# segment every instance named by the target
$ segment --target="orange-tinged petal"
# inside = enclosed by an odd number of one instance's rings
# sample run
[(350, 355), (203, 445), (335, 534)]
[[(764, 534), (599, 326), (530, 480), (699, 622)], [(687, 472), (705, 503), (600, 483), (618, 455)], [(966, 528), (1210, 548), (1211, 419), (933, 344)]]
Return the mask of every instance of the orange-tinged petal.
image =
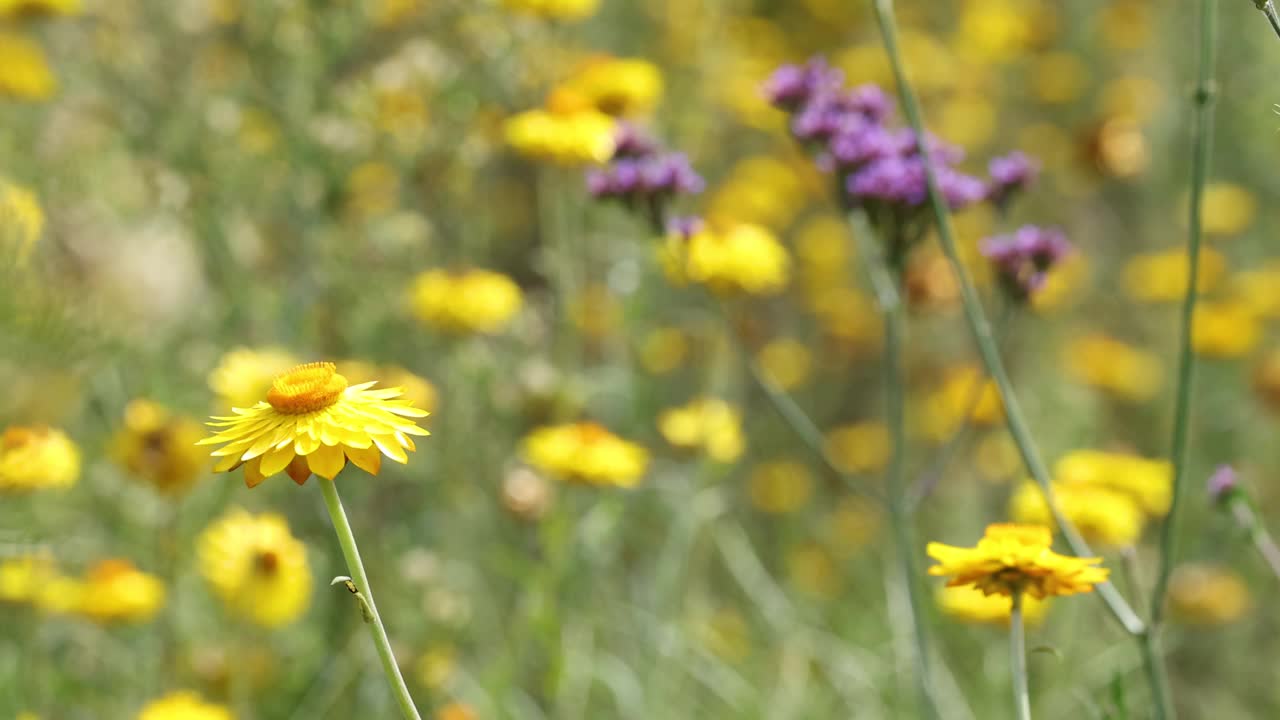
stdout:
[(339, 446), (321, 445), (316, 451), (307, 456), (308, 463), (313, 473), (332, 481), (345, 465), (345, 456), (343, 452), (343, 448)]
[(294, 458), (285, 470), (291, 479), (298, 485), (303, 485), (312, 475), (307, 457), (299, 455)]
[(376, 447), (371, 446), (367, 448), (361, 448), (349, 447), (345, 448), (345, 453), (348, 459), (359, 468), (371, 475), (377, 475), (380, 470), (382, 456)]
[(260, 462), (258, 458), (245, 463), (245, 479), (247, 487), (251, 488), (255, 487), (265, 480), (265, 477), (259, 468)]

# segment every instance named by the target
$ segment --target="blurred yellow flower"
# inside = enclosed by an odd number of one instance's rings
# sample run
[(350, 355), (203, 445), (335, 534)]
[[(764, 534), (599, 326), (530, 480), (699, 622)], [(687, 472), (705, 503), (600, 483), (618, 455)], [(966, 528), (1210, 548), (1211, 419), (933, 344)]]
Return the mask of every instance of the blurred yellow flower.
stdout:
[(838, 595), (841, 588), (840, 570), (830, 552), (817, 543), (807, 541), (792, 548), (787, 552), (785, 560), (788, 578), (793, 585), (800, 591), (818, 598), (832, 598)]
[(58, 15), (67, 16), (79, 13), (82, 9), (81, 0), (0, 0), (0, 19), (15, 18), (19, 19), (38, 18)]
[(717, 293), (777, 294), (787, 285), (790, 261), (786, 250), (772, 233), (758, 225), (735, 225), (726, 232), (715, 232), (704, 227), (685, 239), (671, 236), (662, 249), (664, 265), (668, 278), (676, 283), (693, 282), (706, 285)]
[(294, 621), (307, 610), (312, 590), (312, 578), (304, 544), (293, 536), (284, 517), (273, 513), (254, 515), (236, 507), (216, 520), (200, 534), (197, 544), (199, 570), (229, 611), (264, 627), (278, 627)]
[(1157, 81), (1147, 75), (1122, 75), (1107, 82), (1100, 95), (1100, 105), (1104, 113), (1109, 116), (1128, 116), (1142, 121), (1146, 121), (1162, 113), (1165, 97), (1165, 88)]
[(615, 147), (616, 123), (610, 116), (593, 109), (586, 109), (569, 112), (534, 109), (510, 117), (506, 122), (504, 131), (507, 144), (518, 153), (532, 159), (567, 165), (598, 164), (606, 162), (612, 155)]
[(424, 323), (442, 331), (459, 334), (476, 333), (494, 334), (501, 331), (521, 309), (523, 296), (519, 286), (509, 277), (500, 273), (476, 269), (457, 272), (435, 269), (419, 274), (414, 280), (410, 290), (410, 303), (415, 316)]
[(1102, 37), (1109, 46), (1116, 50), (1136, 50), (1148, 44), (1153, 29), (1157, 23), (1151, 15), (1149, 4), (1140, 0), (1121, 0), (1100, 7)]
[(954, 95), (941, 106), (938, 131), (951, 142), (970, 148), (981, 148), (993, 139), (998, 123), (998, 111), (996, 106), (988, 96), (978, 91)]
[(130, 561), (123, 559), (107, 559), (99, 562), (89, 569), (80, 585), (80, 597), (74, 611), (97, 622), (139, 622), (151, 619), (164, 606), (166, 593), (164, 585), (160, 579), (137, 569)]
[(1070, 452), (1060, 458), (1054, 465), (1054, 482), (1065, 485), (1084, 486), (1100, 486), (1125, 493), (1134, 499), (1143, 512), (1152, 517), (1162, 516), (1168, 512), (1171, 501), (1173, 468), (1169, 461), (1144, 458), (1133, 454), (1083, 449)]
[(1106, 581), (1108, 569), (1095, 566), (1102, 562), (1100, 558), (1079, 558), (1060, 555), (1051, 550), (1052, 536), (1050, 529), (1044, 526), (1002, 523), (989, 525), (975, 548), (963, 548), (930, 541), (926, 553), (939, 563), (928, 568), (929, 575), (951, 576), (948, 586), (972, 585), (986, 594), (1010, 595), (1018, 591), (1040, 600), (1052, 596), (1091, 592), (1094, 585)]
[(592, 282), (582, 289), (569, 303), (568, 314), (575, 327), (587, 338), (598, 340), (608, 337), (621, 324), (623, 309), (614, 292), (605, 284), (598, 282)]
[(749, 484), (749, 495), (753, 506), (763, 512), (773, 514), (785, 514), (797, 511), (808, 503), (813, 493), (813, 480), (807, 466), (794, 461), (782, 460), (763, 463), (757, 466), (750, 475)]
[(1063, 52), (1052, 52), (1039, 57), (1033, 64), (1031, 86), (1039, 99), (1044, 102), (1054, 104), (1068, 103), (1077, 99), (1085, 88), (1089, 80), (1088, 68), (1080, 57), (1074, 54)]
[(741, 411), (724, 401), (716, 398), (705, 397), (694, 399), (685, 406), (668, 409), (658, 416), (658, 426), (663, 437), (673, 446), (687, 450), (702, 450), (713, 460), (724, 463), (734, 462), (743, 453), (745, 445), (742, 429)]
[(944, 370), (942, 386), (926, 396), (918, 413), (921, 431), (930, 441), (943, 442), (960, 430), (967, 420), (975, 426), (982, 427), (991, 426), (1001, 423), (1004, 417), (1003, 406), (996, 386), (978, 366), (967, 365)]
[(888, 430), (883, 423), (876, 421), (867, 421), (838, 426), (827, 432), (825, 438), (825, 448), (832, 462), (841, 472), (851, 474), (876, 473), (887, 467), (891, 448)]
[(843, 286), (849, 277), (850, 259), (847, 238), (848, 232), (844, 223), (836, 217), (828, 215), (819, 215), (805, 222), (796, 232), (795, 240), (796, 256), (799, 265), (798, 273), (806, 291), (806, 298), (812, 307), (823, 293), (833, 288)]
[(647, 469), (648, 453), (645, 448), (618, 437), (599, 424), (587, 422), (541, 427), (531, 432), (523, 441), (523, 453), (526, 460), (533, 466), (569, 481), (601, 486), (631, 487), (637, 484)]
[(1007, 432), (986, 433), (978, 442), (973, 452), (973, 464), (986, 480), (997, 482), (1006, 481), (1017, 475), (1023, 468), (1023, 461), (1017, 446)]
[(45, 426), (12, 426), (5, 429), (0, 438), (0, 491), (24, 491), (53, 488), (66, 488), (74, 485), (79, 478), (81, 463), (80, 452), (76, 445), (61, 431)]
[(826, 336), (843, 348), (853, 351), (878, 348), (882, 334), (882, 323), (872, 300), (862, 291), (849, 287), (829, 287), (810, 298), (811, 307)]
[(1158, 358), (1149, 353), (1102, 334), (1094, 333), (1074, 338), (1065, 349), (1064, 362), (1067, 371), (1076, 381), (1105, 391), (1125, 400), (1138, 402), (1150, 399), (1159, 389), (1163, 380), (1163, 369)]
[[(1179, 302), (1183, 300), (1187, 287), (1189, 269), (1185, 249), (1176, 248), (1168, 250), (1136, 255), (1126, 263), (1123, 276), (1126, 293), (1133, 299), (1143, 302)], [(1205, 293), (1213, 289), (1228, 271), (1225, 256), (1210, 248), (1203, 248), (1200, 255), (1199, 292)]]
[(1088, 147), (1095, 169), (1104, 175), (1122, 178), (1131, 178), (1139, 175), (1147, 169), (1150, 161), (1150, 149), (1144, 130), (1135, 117), (1125, 115), (1115, 115), (1107, 118), (1099, 124), (1088, 139)]
[(223, 355), (208, 377), (209, 388), (218, 396), (219, 403), (235, 407), (249, 407), (263, 398), (271, 387), (274, 378), (298, 364), (298, 359), (286, 350), (274, 346), (258, 349), (236, 348)]
[(367, 218), (387, 213), (395, 209), (399, 205), (400, 185), (400, 176), (395, 168), (385, 162), (367, 162), (356, 165), (345, 180), (346, 210), (357, 217)]
[(979, 2), (970, 1), (963, 3), (963, 9), (958, 21), (954, 40), (957, 52), (966, 57), (980, 62), (1007, 63), (1017, 58), (1026, 51), (1033, 36), (1031, 24), (1035, 20), (1028, 11), (1027, 5), (1013, 0), (990, 0)]
[(812, 369), (812, 356), (807, 346), (793, 338), (781, 338), (769, 341), (757, 352), (756, 359), (759, 364), (761, 372), (767, 380), (783, 390), (789, 390), (800, 386), (808, 380)]
[(843, 557), (849, 557), (875, 539), (880, 531), (883, 521), (883, 509), (873, 502), (860, 497), (846, 497), (838, 501), (826, 519), (826, 530), (835, 551)]
[(739, 160), (730, 171), (725, 181), (710, 193), (706, 214), (707, 221), (714, 227), (731, 227), (738, 223), (758, 225), (778, 231), (784, 230), (804, 206), (807, 193), (802, 173), (804, 169), (786, 158), (769, 155), (756, 155)]
[(334, 363), (318, 362), (298, 366), (276, 378), (265, 399), (246, 409), (234, 408), (231, 416), (216, 416), (209, 425), (217, 430), (213, 436), (199, 440), (199, 445), (223, 445), (210, 453), (217, 459), (213, 470), (224, 473), (244, 466), (246, 484), (252, 488), (267, 478), (284, 471), (301, 486), (313, 473), (331, 480), (345, 467), (348, 460), (374, 476), (380, 471), (382, 454), (404, 465), (408, 462), (407, 452), (417, 449), (410, 435), (430, 435), (413, 421), (428, 414), (401, 398), (400, 388), (373, 388), (374, 381), (349, 386), (345, 377), (337, 373)]
[(175, 691), (148, 703), (137, 716), (135, 720), (235, 720), (230, 710), (220, 705), (204, 702), (196, 693), (188, 691)]
[(205, 435), (200, 423), (189, 417), (174, 414), (161, 405), (145, 399), (135, 399), (125, 407), (124, 426), (114, 437), (110, 451), (112, 458), (136, 478), (147, 482), (163, 493), (182, 494), (202, 475), (208, 455), (195, 445)]
[(460, 702), (450, 702), (439, 709), (436, 714), (435, 720), (479, 720), (480, 716), (471, 706)]
[(645, 336), (639, 351), (641, 363), (648, 372), (655, 374), (664, 374), (672, 371), (683, 365), (689, 351), (689, 342), (687, 334), (679, 328), (665, 327), (653, 330)]
[(25, 36), (10, 32), (0, 32), (0, 97), (7, 96), (20, 100), (41, 101), (49, 98), (57, 91), (57, 82), (40, 45)]
[(1239, 620), (1252, 607), (1252, 599), (1247, 584), (1232, 570), (1217, 566), (1193, 563), (1181, 565), (1174, 570), (1169, 589), (1169, 599), (1172, 613), (1185, 623), (1206, 626), (1221, 625)]
[(415, 664), (417, 678), (424, 686), (434, 691), (438, 691), (448, 686), (453, 679), (457, 668), (457, 650), (453, 645), (443, 644), (428, 649), (418, 658)]
[[(938, 589), (936, 601), (940, 610), (946, 615), (959, 620), (972, 623), (1007, 625), (1010, 619), (1012, 604), (1012, 598), (1004, 594), (987, 594), (973, 585), (954, 586), (948, 585)], [(1043, 619), (1050, 602), (1046, 599), (1042, 600), (1030, 595), (1023, 600), (1024, 621), (1032, 625), (1039, 624)]]
[[(1227, 182), (1211, 182), (1205, 188), (1203, 197), (1202, 218), (1204, 232), (1210, 235), (1223, 236), (1236, 235), (1246, 230), (1251, 226), (1257, 211), (1257, 200), (1252, 192), (1239, 184)], [(1180, 219), (1185, 225), (1187, 217), (1186, 209), (1189, 201), (1184, 195), (1181, 205)]]
[(13, 249), (19, 262), (24, 261), (29, 255), (35, 243), (42, 234), (46, 222), (44, 213), (35, 194), (21, 186), (0, 178), (0, 249), (6, 250)]
[(398, 365), (379, 365), (357, 360), (349, 360), (336, 363), (336, 372), (358, 383), (373, 380), (383, 387), (399, 387), (402, 391), (401, 398), (409, 402), (413, 407), (432, 413), (436, 412), (438, 401), (438, 392), (436, 387), (429, 381)]
[(1280, 263), (1274, 262), (1265, 263), (1254, 269), (1238, 272), (1231, 276), (1228, 283), (1230, 298), (1248, 306), (1253, 313), (1262, 318), (1273, 319), (1280, 319)]
[[(1131, 496), (1119, 491), (1098, 485), (1077, 485), (1054, 483), (1054, 499), (1061, 511), (1089, 542), (1108, 547), (1124, 547), (1134, 545), (1141, 535), (1145, 519), (1142, 510)], [(1033, 481), (1021, 484), (1010, 500), (1010, 514), (1018, 522), (1044, 525), (1054, 527), (1055, 523), (1039, 487)]]
[(384, 28), (397, 27), (414, 17), (422, 8), (424, 4), (421, 0), (370, 0), (366, 3), (369, 7), (369, 13), (375, 25)]
[(740, 612), (733, 608), (720, 608), (695, 627), (691, 634), (711, 653), (722, 660), (732, 663), (742, 662), (750, 655), (752, 648), (751, 630), (746, 620)]
[(1196, 308), (1192, 332), (1192, 345), (1196, 353), (1204, 356), (1223, 359), (1240, 357), (1247, 354), (1258, 344), (1262, 331), (1258, 319), (1251, 306), (1239, 301), (1201, 302)]
[(568, 20), (576, 20), (588, 17), (595, 12), (601, 0), (502, 0), (503, 6), (511, 10), (553, 19)]
[(663, 91), (663, 77), (657, 66), (647, 60), (636, 58), (617, 58), (606, 56), (589, 58), (566, 83), (563, 87), (582, 96), (596, 110), (611, 116), (628, 116), (646, 114), (658, 103)]
[(43, 588), (58, 575), (53, 558), (47, 554), (29, 554), (0, 560), (0, 602), (18, 604), (34, 602)]
[(1270, 350), (1262, 358), (1254, 369), (1253, 378), (1253, 387), (1255, 392), (1264, 403), (1274, 411), (1280, 411), (1280, 350)]

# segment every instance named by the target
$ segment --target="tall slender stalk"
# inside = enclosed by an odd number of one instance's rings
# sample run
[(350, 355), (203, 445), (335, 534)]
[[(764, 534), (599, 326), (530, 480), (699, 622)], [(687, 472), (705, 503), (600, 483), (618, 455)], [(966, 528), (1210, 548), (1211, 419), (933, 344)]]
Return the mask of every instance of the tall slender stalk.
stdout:
[(1023, 605), (1023, 594), (1019, 591), (1014, 591), (1011, 598), (1010, 631), (1010, 663), (1016, 720), (1030, 720), (1031, 716), (1028, 686)]
[(383, 670), (405, 720), (421, 720), (396, 661), (386, 632), (376, 606), (371, 588), (360, 555), (359, 550), (333, 480), (315, 477), (321, 488), (326, 506), (330, 516), (349, 571), (367, 607), (366, 621), (379, 656)]
[(1274, 575), (1280, 580), (1280, 549), (1268, 530), (1258, 517), (1249, 499), (1238, 493), (1230, 502), (1230, 509), (1239, 526), (1245, 529), (1255, 547)]
[[(942, 247), (958, 279), (964, 312), (984, 363), (999, 391), (1011, 435), (1029, 472), (1037, 483), (1054, 518), (1073, 554), (1083, 557), (1094, 555), (1087, 543), (1061, 511), (1053, 495), (1048, 469), (1040, 456), (1014, 392), (991, 327), (969, 273), (960, 259), (945, 200), (939, 190), (932, 161), (925, 151), (923, 155), (929, 197)], [(906, 76), (904, 61), (900, 50), (892, 0), (873, 0), (875, 12), (909, 123), (919, 138), (924, 136), (922, 115), (918, 100)], [(1096, 585), (1097, 593), (1112, 614), (1131, 635), (1142, 635), (1146, 626), (1111, 583)], [(919, 146), (924, 148), (928, 145), (922, 141)]]
[(1280, 38), (1280, 14), (1277, 14), (1277, 10), (1273, 0), (1254, 0), (1256, 7), (1264, 14), (1278, 38)]

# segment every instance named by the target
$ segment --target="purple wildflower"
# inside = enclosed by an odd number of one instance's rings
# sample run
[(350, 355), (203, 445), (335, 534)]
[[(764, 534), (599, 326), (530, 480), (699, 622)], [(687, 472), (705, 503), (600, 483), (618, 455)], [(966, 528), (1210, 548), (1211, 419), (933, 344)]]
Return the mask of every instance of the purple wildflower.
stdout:
[(1220, 503), (1225, 502), (1234, 494), (1239, 491), (1238, 474), (1231, 465), (1220, 465), (1208, 479), (1208, 490), (1211, 500)]
[(694, 170), (683, 153), (666, 153), (637, 158), (625, 157), (614, 161), (607, 167), (590, 171), (587, 176), (587, 187), (592, 196), (598, 198), (615, 198), (633, 202), (653, 197), (686, 194), (697, 194), (704, 189), (704, 181)]
[(638, 126), (632, 123), (623, 122), (619, 124), (615, 137), (615, 143), (614, 158), (635, 158), (649, 156), (659, 151), (659, 144), (654, 138)]
[(829, 67), (825, 60), (819, 57), (812, 59), (804, 65), (785, 65), (777, 69), (766, 81), (763, 87), (763, 95), (776, 107), (789, 111), (793, 111), (809, 104), (813, 96), (834, 90), (842, 84), (843, 76), (840, 71)]
[(1004, 208), (1012, 198), (1035, 182), (1039, 172), (1038, 163), (1020, 151), (1015, 151), (1005, 156), (995, 158), (990, 161), (988, 168), (991, 179), (987, 189), (987, 199), (999, 207)]
[[(921, 206), (929, 196), (924, 161), (919, 155), (908, 156), (890, 156), (873, 161), (850, 176), (847, 182), (847, 189), (854, 200), (859, 202), (876, 201), (912, 207)], [(951, 210), (958, 210), (980, 200), (984, 196), (985, 186), (979, 179), (964, 174), (945, 165), (937, 165), (934, 169), (939, 188)]]
[(704, 226), (704, 222), (701, 218), (694, 216), (683, 216), (670, 219), (667, 223), (667, 231), (668, 235), (679, 240), (686, 241), (702, 230)]
[(999, 280), (1007, 292), (1017, 300), (1026, 300), (1044, 285), (1049, 270), (1072, 251), (1072, 246), (1061, 231), (1028, 225), (1017, 230), (1013, 234), (989, 238), (982, 243), (981, 251), (994, 266)]

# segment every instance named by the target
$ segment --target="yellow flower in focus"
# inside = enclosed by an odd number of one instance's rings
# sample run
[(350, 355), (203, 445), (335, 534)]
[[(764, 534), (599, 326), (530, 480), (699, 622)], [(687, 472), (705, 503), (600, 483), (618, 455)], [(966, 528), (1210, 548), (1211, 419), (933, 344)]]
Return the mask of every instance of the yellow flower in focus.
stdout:
[(146, 481), (163, 493), (178, 494), (187, 491), (203, 472), (207, 454), (195, 446), (204, 436), (203, 427), (192, 418), (174, 414), (164, 407), (145, 399), (134, 399), (125, 409), (124, 428), (116, 434), (110, 451), (113, 459), (137, 478)]
[(139, 622), (151, 619), (164, 605), (166, 593), (164, 585), (159, 578), (140, 571), (129, 560), (119, 559), (102, 560), (89, 569), (81, 584), (81, 598), (75, 609), (77, 613), (101, 623), (118, 622)]
[[(1252, 192), (1240, 185), (1228, 182), (1212, 182), (1205, 187), (1203, 198), (1202, 215), (1204, 232), (1210, 235), (1223, 236), (1236, 235), (1246, 230), (1251, 226), (1257, 211), (1257, 201)], [(1187, 215), (1185, 210), (1190, 200), (1184, 196), (1181, 205), (1180, 218), (1185, 225)]]
[(552, 162), (565, 165), (600, 164), (609, 160), (615, 149), (616, 123), (610, 116), (593, 109), (587, 109), (570, 112), (558, 112), (540, 109), (533, 109), (514, 115), (506, 121), (504, 129), (507, 144), (518, 153), (532, 159)]
[(870, 421), (843, 425), (832, 429), (825, 435), (825, 448), (833, 463), (842, 473), (853, 474), (875, 473), (887, 467), (891, 448), (888, 430), (883, 423)]
[(581, 95), (597, 110), (611, 116), (628, 116), (645, 114), (653, 109), (663, 93), (663, 78), (657, 66), (646, 60), (633, 58), (596, 57), (588, 60), (564, 86)]
[(1002, 422), (1004, 417), (1003, 406), (994, 382), (986, 377), (984, 372), (976, 366), (962, 366), (945, 371), (943, 385), (925, 398), (920, 412), (921, 430), (933, 442), (942, 442), (953, 436), (967, 421), (978, 427), (992, 426)]
[(744, 450), (745, 444), (741, 426), (741, 414), (738, 409), (724, 401), (714, 398), (697, 398), (685, 406), (669, 409), (659, 415), (658, 426), (663, 437), (673, 446), (687, 450), (703, 450), (713, 460), (723, 463), (729, 463), (740, 457)]
[(655, 374), (664, 374), (675, 370), (684, 363), (689, 351), (689, 342), (687, 334), (678, 328), (669, 327), (655, 329), (646, 335), (640, 349), (640, 357), (643, 367), (649, 372)]
[(1066, 485), (1088, 485), (1105, 487), (1125, 493), (1132, 497), (1147, 515), (1155, 517), (1162, 516), (1168, 512), (1171, 502), (1173, 468), (1171, 463), (1165, 460), (1156, 460), (1125, 453), (1116, 453), (1085, 449), (1073, 451), (1061, 457), (1054, 467), (1054, 482)]
[(807, 467), (795, 461), (774, 461), (761, 464), (752, 472), (749, 482), (749, 496), (754, 507), (763, 512), (773, 514), (787, 514), (797, 511), (808, 503), (813, 493), (813, 479)]
[(210, 453), (217, 459), (214, 470), (222, 473), (244, 466), (246, 483), (251, 489), (267, 478), (284, 471), (300, 486), (314, 473), (332, 481), (349, 461), (374, 476), (380, 471), (382, 454), (403, 465), (408, 462), (407, 452), (417, 449), (410, 436), (430, 435), (412, 420), (428, 415), (401, 398), (401, 388), (372, 388), (376, 381), (349, 386), (345, 377), (337, 373), (333, 363), (318, 362), (298, 366), (276, 378), (265, 399), (246, 409), (233, 408), (234, 416), (215, 416), (209, 425), (217, 429), (214, 435), (200, 440), (199, 445), (223, 445)]
[(501, 331), (520, 310), (523, 300), (523, 295), (518, 285), (508, 276), (487, 270), (471, 270), (453, 272), (437, 269), (419, 274), (414, 280), (410, 292), (410, 301), (413, 312), (419, 320), (442, 331), (459, 334), (474, 333), (494, 334)]
[[(947, 585), (939, 589), (936, 595), (936, 601), (939, 608), (944, 614), (959, 620), (972, 623), (1005, 625), (1009, 623), (1012, 606), (1012, 598), (1003, 594), (987, 594), (972, 585), (956, 586)], [(1029, 596), (1023, 599), (1023, 619), (1027, 624), (1036, 625), (1042, 621), (1048, 608), (1049, 601)]]
[(632, 487), (637, 484), (647, 469), (649, 453), (642, 447), (620, 438), (596, 423), (581, 422), (537, 428), (523, 440), (523, 453), (526, 460), (535, 467), (560, 476), (568, 481), (600, 486)]
[(147, 704), (137, 716), (135, 720), (234, 720), (234, 715), (224, 706), (204, 702), (196, 693), (188, 691), (177, 691), (168, 694)]
[[(1157, 303), (1164, 302), (1182, 302), (1186, 292), (1189, 272), (1186, 252), (1179, 249), (1140, 254), (1126, 262), (1123, 276), (1126, 293), (1136, 301)], [(1198, 288), (1201, 294), (1211, 291), (1225, 275), (1227, 268), (1226, 260), (1223, 255), (1209, 248), (1203, 248), (1200, 255)]]
[(955, 547), (936, 542), (929, 542), (926, 553), (939, 563), (929, 568), (929, 574), (937, 576), (951, 576), (947, 586), (972, 585), (987, 594), (1009, 595), (1019, 591), (1040, 600), (1051, 596), (1091, 592), (1095, 584), (1106, 581), (1109, 570), (1095, 566), (1102, 562), (1100, 558), (1079, 558), (1060, 555), (1051, 550), (1052, 536), (1050, 528), (1040, 525), (1001, 523), (988, 525), (983, 537), (974, 548)]
[(57, 82), (40, 45), (24, 36), (9, 32), (0, 32), (0, 97), (8, 96), (19, 100), (40, 101), (50, 98), (57, 91)]
[(1192, 345), (1196, 353), (1204, 356), (1222, 359), (1237, 358), (1249, 353), (1258, 343), (1262, 331), (1256, 315), (1248, 304), (1235, 301), (1203, 302), (1196, 307), (1192, 332)]
[(1067, 372), (1077, 381), (1110, 393), (1122, 399), (1137, 402), (1148, 400), (1158, 391), (1163, 379), (1163, 369), (1157, 357), (1105, 335), (1095, 333), (1073, 339), (1064, 352), (1064, 362)]
[(234, 407), (249, 407), (263, 398), (271, 387), (274, 378), (298, 364), (298, 359), (284, 349), (273, 347), (259, 349), (237, 348), (225, 353), (208, 377), (209, 387), (218, 397), (220, 403)]
[(58, 15), (67, 16), (78, 14), (82, 9), (81, 0), (0, 0), (0, 19), (29, 19), (49, 17)]
[(1248, 587), (1238, 575), (1229, 569), (1204, 564), (1186, 564), (1176, 568), (1170, 582), (1169, 599), (1172, 613), (1186, 623), (1205, 626), (1221, 625), (1239, 620), (1252, 607), (1252, 601)]
[(25, 261), (42, 233), (46, 222), (44, 213), (35, 194), (20, 186), (0, 178), (0, 249), (8, 250), (12, 246), (19, 262)]
[[(1145, 520), (1142, 510), (1131, 496), (1110, 488), (1093, 485), (1054, 484), (1054, 496), (1059, 509), (1089, 542), (1108, 547), (1124, 547), (1134, 545), (1141, 535)], [(1054, 526), (1053, 518), (1038, 486), (1030, 481), (1019, 486), (1010, 501), (1010, 513), (1017, 522)]]
[(785, 249), (772, 233), (757, 225), (738, 225), (725, 232), (714, 232), (704, 227), (686, 239), (670, 238), (664, 249), (664, 263), (669, 279), (678, 283), (690, 281), (706, 285), (715, 292), (724, 294), (737, 293), (768, 295), (779, 293), (787, 284), (790, 260)]
[(81, 462), (79, 449), (65, 434), (58, 430), (43, 426), (10, 426), (0, 436), (0, 491), (25, 491), (53, 488), (65, 488), (73, 486), (79, 478)]
[(789, 338), (783, 338), (770, 341), (758, 351), (756, 359), (765, 378), (778, 387), (784, 390), (791, 390), (804, 384), (809, 377), (812, 369), (812, 357), (810, 351), (803, 343)]
[(34, 602), (42, 589), (58, 575), (52, 556), (45, 554), (31, 554), (0, 560), (0, 602), (18, 604)]
[(600, 0), (502, 0), (503, 6), (510, 10), (557, 20), (578, 20), (591, 16), (598, 7)]
[(402, 389), (401, 398), (409, 402), (413, 407), (432, 413), (436, 411), (438, 404), (438, 392), (436, 387), (429, 381), (398, 365), (378, 365), (356, 360), (349, 360), (336, 363), (336, 371), (348, 379), (363, 382), (374, 380), (384, 387), (397, 387)]
[(264, 627), (278, 627), (294, 621), (307, 610), (312, 590), (312, 579), (304, 544), (293, 536), (284, 517), (276, 514), (253, 515), (238, 508), (229, 511), (201, 533), (197, 542), (199, 570), (231, 612)]

